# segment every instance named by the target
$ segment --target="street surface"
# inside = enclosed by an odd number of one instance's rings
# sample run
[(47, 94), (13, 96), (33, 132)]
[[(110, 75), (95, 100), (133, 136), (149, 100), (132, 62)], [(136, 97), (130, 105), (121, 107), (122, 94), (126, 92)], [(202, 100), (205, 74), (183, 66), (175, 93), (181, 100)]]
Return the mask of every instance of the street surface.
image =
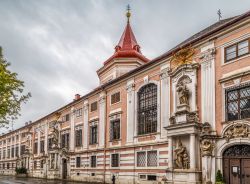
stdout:
[(56, 180), (50, 180), (34, 178), (17, 178), (13, 176), (0, 176), (0, 184), (81, 184), (79, 183), (84, 184), (88, 184), (90, 183), (76, 182)]

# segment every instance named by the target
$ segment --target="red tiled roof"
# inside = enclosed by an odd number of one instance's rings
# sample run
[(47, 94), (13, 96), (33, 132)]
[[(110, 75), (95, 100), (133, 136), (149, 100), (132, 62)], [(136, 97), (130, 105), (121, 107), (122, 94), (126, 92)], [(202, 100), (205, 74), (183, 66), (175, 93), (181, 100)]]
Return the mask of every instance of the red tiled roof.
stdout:
[(143, 56), (140, 50), (140, 47), (136, 40), (135, 36), (130, 25), (129, 21), (128, 21), (124, 31), (120, 39), (118, 44), (115, 48), (115, 52), (109, 59), (104, 62), (104, 66), (115, 58), (129, 58), (133, 57), (138, 58), (145, 62), (145, 63), (149, 61), (145, 56)]

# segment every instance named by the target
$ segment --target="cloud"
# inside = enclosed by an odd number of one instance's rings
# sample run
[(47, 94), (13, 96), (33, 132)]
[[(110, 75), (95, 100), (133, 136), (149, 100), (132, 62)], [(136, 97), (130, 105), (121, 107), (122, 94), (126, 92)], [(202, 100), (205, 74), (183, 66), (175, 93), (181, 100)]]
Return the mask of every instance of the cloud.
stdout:
[(22, 115), (14, 124), (15, 128), (23, 126), (25, 122), (30, 120), (34, 121), (71, 101), (76, 93), (85, 94), (98, 86), (99, 82), (95, 71), (102, 66), (103, 62), (113, 54), (115, 46), (118, 42), (126, 23), (125, 10), (127, 3), (131, 5), (132, 12), (131, 23), (138, 42), (141, 46), (144, 55), (151, 59), (158, 56), (193, 34), (217, 21), (217, 16), (216, 12), (220, 8), (225, 18), (239, 14), (244, 13), (250, 5), (250, 1), (216, 0), (207, 1), (193, 0), (188, 1), (178, 0), (174, 1), (168, 0), (158, 0), (154, 1), (150, 0), (139, 1), (95, 0), (88, 1), (80, 0), (64, 0), (56, 1), (48, 0), (38, 1), (28, 0), (24, 1), (16, 0), (11, 1), (0, 1), (0, 45), (3, 47), (5, 56), (12, 64), (11, 69), (19, 74), (19, 78), (25, 81), (26, 86), (25, 90), (32, 93), (32, 97), (27, 104), (22, 106)]

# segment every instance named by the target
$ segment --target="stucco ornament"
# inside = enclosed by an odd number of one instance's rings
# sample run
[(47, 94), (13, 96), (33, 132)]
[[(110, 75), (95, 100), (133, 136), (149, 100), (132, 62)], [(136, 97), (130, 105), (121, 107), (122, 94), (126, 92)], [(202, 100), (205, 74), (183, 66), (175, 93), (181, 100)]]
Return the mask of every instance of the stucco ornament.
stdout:
[(183, 81), (180, 81), (177, 87), (177, 91), (180, 105), (186, 104), (184, 105), (189, 105), (189, 91), (187, 87), (184, 83)]
[(213, 148), (214, 150), (214, 145), (212, 141), (213, 140), (205, 139), (203, 140), (202, 140), (201, 144), (201, 148), (202, 156), (212, 156)]
[(249, 129), (248, 125), (241, 123), (238, 123), (234, 124), (227, 129), (224, 134), (224, 136), (226, 139), (228, 141), (233, 138), (244, 137), (248, 137), (249, 133)]
[(183, 146), (181, 141), (179, 140), (177, 144), (177, 148), (174, 150), (176, 155), (175, 163), (175, 167), (178, 169), (189, 169), (189, 158), (186, 147)]

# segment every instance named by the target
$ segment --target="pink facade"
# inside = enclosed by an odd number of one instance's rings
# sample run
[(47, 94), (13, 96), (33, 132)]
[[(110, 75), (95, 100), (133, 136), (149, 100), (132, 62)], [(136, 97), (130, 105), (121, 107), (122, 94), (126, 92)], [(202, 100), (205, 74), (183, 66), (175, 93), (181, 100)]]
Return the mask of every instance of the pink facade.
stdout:
[[(219, 21), (210, 27), (198, 33), (171, 50), (151, 61), (146, 58), (142, 53), (128, 21), (121, 39), (115, 48), (115, 52), (97, 72), (100, 80), (100, 86), (84, 96), (77, 96), (74, 101), (40, 119), (14, 131), (4, 134), (0, 138), (0, 174), (15, 174), (15, 167), (26, 167), (30, 177), (57, 178), (94, 182), (103, 182), (112, 183), (112, 177), (119, 183), (151, 183), (155, 182), (164, 183), (215, 183), (216, 171), (221, 170), (227, 182), (232, 181), (236, 183), (249, 182), (246, 178), (238, 177), (239, 173), (231, 174), (227, 167), (231, 167), (230, 163), (234, 159), (232, 155), (227, 155), (231, 147), (235, 146), (239, 149), (248, 149), (249, 142), (250, 96), (250, 51), (249, 47), (250, 39), (250, 11), (234, 18)], [(185, 63), (178, 63), (178, 53), (191, 46), (194, 52), (189, 62)], [(237, 167), (241, 168), (246, 174), (250, 173), (244, 166), (250, 159), (250, 154), (245, 154), (241, 159)], [(231, 94), (242, 94), (242, 98)], [(236, 176), (241, 179), (237, 181)]]

